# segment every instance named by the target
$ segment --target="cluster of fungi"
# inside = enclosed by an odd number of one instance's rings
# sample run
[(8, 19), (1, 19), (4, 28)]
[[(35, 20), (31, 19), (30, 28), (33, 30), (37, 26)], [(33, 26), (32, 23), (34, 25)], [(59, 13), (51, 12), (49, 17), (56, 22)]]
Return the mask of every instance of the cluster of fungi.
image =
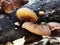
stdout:
[[(55, 19), (59, 19), (59, 16), (55, 16), (52, 14), (59, 15), (59, 12), (60, 10), (58, 11), (58, 9), (56, 9), (55, 5), (54, 5), (56, 2), (52, 1), (53, 3), (52, 4), (53, 4), (53, 6), (52, 6), (53, 8), (51, 8), (49, 7), (48, 3), (50, 4), (51, 7), (51, 2), (49, 2), (47, 3), (46, 1), (45, 3), (43, 1), (42, 4), (41, 3), (37, 4), (39, 0), (37, 1), (36, 5), (35, 2), (33, 1), (34, 3), (31, 4), (31, 5), (30, 5), (30, 2), (29, 3), (27, 3), (28, 2), (28, 0), (0, 0), (0, 12), (2, 12), (2, 9), (4, 11), (3, 13), (5, 12), (7, 17), (8, 16), (9, 18), (11, 18), (11, 15), (13, 15), (13, 17), (12, 18), (14, 21), (12, 21), (15, 24), (12, 26), (13, 27), (13, 26), (17, 26), (17, 28), (15, 28), (15, 30), (18, 30), (19, 28), (22, 28), (24, 30), (28, 31), (28, 32), (33, 34), (25, 37), (26, 40), (27, 40), (28, 43), (30, 43), (31, 41), (34, 42), (35, 38), (38, 39), (39, 38), (39, 40), (42, 39), (42, 36), (49, 36), (50, 37), (50, 36), (53, 36), (53, 37), (57, 35), (54, 35), (55, 34), (55, 31), (57, 31), (59, 33), (57, 34), (59, 37), (60, 35), (58, 35), (58, 34), (60, 34), (58, 31), (60, 30), (51, 30), (51, 28), (53, 28), (55, 24), (59, 25), (59, 23), (55, 23), (54, 21), (56, 21)], [(43, 8), (44, 10), (41, 10), (44, 5), (46, 3), (45, 8)], [(16, 20), (18, 20), (18, 22), (14, 22), (16, 17)], [(51, 21), (52, 23), (47, 23)], [(41, 9), (38, 7), (41, 6)], [(37, 7), (33, 7), (37, 5)], [(47, 20), (47, 22), (44, 22), (45, 21)], [(57, 21), (60, 21), (60, 20), (57, 20)], [(35, 45), (35, 44), (32, 44), (32, 45)], [(37, 44), (37, 45), (40, 45), (40, 44)], [(42, 20), (43, 22), (40, 21)], [(43, 41), (39, 42), (40, 43)], [(24, 4), (26, 4), (25, 6)], [(36, 8), (38, 8), (38, 9), (36, 9)], [(49, 10), (48, 8), (50, 8)], [(34, 10), (35, 8), (36, 10)], [(15, 13), (14, 11), (16, 11)], [(16, 14), (14, 15), (14, 13)], [(60, 4), (58, 1), (59, 4)], [(38, 10), (38, 11), (35, 11)], [(14, 19), (13, 19), (14, 16)], [(51, 39), (51, 38), (48, 38)], [(57, 4), (59, 6), (59, 5)], [(20, 7), (22, 7), (20, 8)], [(59, 8), (57, 7), (57, 8)], [(18, 9), (16, 10), (16, 9)], [(56, 18), (56, 17), (58, 17)], [(12, 20), (10, 19), (10, 20)], [(40, 20), (40, 19), (42, 19)], [(45, 20), (45, 19), (47, 19)], [(12, 34), (10, 33), (10, 34)], [(19, 35), (19, 34), (17, 33)], [(29, 36), (31, 36), (29, 37)], [(15, 40), (17, 40), (15, 39)], [(27, 4), (26, 3), (27, 3)], [(43, 3), (44, 3), (44, 4)], [(54, 4), (53, 4), (54, 3)], [(32, 5), (33, 4), (33, 5)], [(40, 4), (41, 4), (41, 5)], [(24, 6), (23, 6), (24, 5)], [(30, 6), (30, 7), (29, 7)], [(47, 15), (48, 14), (48, 15)], [(10, 16), (10, 17), (9, 16)], [(53, 21), (53, 22), (52, 22)], [(21, 24), (20, 24), (21, 23)], [(1, 25), (1, 24), (0, 24)], [(11, 25), (10, 25), (11, 26)], [(4, 28), (4, 27), (3, 27)], [(8, 31), (7, 32), (8, 32)], [(9, 34), (9, 33), (8, 33)], [(37, 37), (36, 37), (37, 36)], [(57, 41), (58, 42), (58, 41)]]

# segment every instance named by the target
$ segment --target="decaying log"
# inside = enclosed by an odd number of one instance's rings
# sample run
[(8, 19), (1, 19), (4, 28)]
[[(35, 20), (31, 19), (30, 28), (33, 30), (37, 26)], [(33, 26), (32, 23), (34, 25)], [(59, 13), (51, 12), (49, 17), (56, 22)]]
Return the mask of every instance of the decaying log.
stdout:
[[(46, 22), (50, 22), (50, 21), (57, 21), (57, 22), (60, 22), (59, 18), (60, 18), (59, 14), (60, 14), (59, 11), (60, 11), (60, 6), (59, 5), (60, 5), (60, 0), (49, 0), (49, 1), (48, 0), (43, 0), (43, 1), (42, 0), (32, 0), (32, 2), (29, 2), (28, 4), (25, 5), (22, 8), (24, 7), (24, 8), (28, 8), (30, 9), (36, 13), (39, 18), (37, 23), (40, 23), (41, 21), (45, 21), (44, 19), (46, 19)], [(32, 35), (32, 33), (26, 30), (21, 28), (21, 27), (18, 27), (14, 25), (15, 22), (21, 22), (17, 19), (17, 17), (15, 17), (15, 13), (17, 12), (15, 11), (9, 17), (8, 15), (4, 15), (2, 14), (0, 15), (0, 43), (4, 43), (4, 42), (12, 41), (20, 38), (24, 36), (29, 36)], [(44, 11), (45, 12), (45, 15), (43, 17), (40, 16), (39, 11)], [(37, 39), (40, 38), (41, 39), (41, 36), (38, 36), (38, 35), (36, 37), (38, 37)], [(8, 7), (7, 9), (9, 9)], [(55, 14), (54, 16), (53, 14)], [(55, 15), (57, 15), (55, 16)], [(57, 16), (57, 18), (56, 17)], [(8, 3), (9, 4), (9, 3)], [(59, 36), (60, 36), (60, 35)], [(7, 40), (8, 39), (8, 40)]]
[[(60, 22), (59, 17), (60, 19), (60, 12), (59, 14), (60, 10), (60, 0), (39, 0), (35, 1), (37, 0), (31, 0), (33, 1), (30, 0), (30, 2), (22, 7), (23, 8), (28, 8), (34, 11), (35, 11), (35, 12), (39, 18), (39, 22), (43, 21), (47, 20), (46, 21), (46, 22), (50, 22), (55, 21), (56, 22)], [(44, 16), (42, 18), (39, 13), (41, 11), (45, 12), (44, 13)], [(44, 19), (45, 19), (45, 20), (44, 20)]]

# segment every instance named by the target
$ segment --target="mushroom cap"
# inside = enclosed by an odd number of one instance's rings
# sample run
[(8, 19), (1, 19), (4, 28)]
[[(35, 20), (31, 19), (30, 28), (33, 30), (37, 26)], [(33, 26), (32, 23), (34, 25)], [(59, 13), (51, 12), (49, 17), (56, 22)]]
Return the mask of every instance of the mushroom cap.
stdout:
[(24, 24), (23, 22), (22, 28), (23, 28), (33, 33), (38, 35), (49, 36), (51, 35), (51, 31), (48, 26), (44, 25), (41, 25), (35, 24), (31, 22), (25, 22)]
[(48, 25), (50, 27), (51, 31), (55, 30), (55, 28), (58, 29), (60, 28), (60, 23), (54, 22), (49, 22)]
[(17, 10), (16, 15), (19, 20), (26, 21), (36, 22), (38, 19), (37, 14), (36, 16), (35, 12), (30, 9), (26, 8), (21, 8)]

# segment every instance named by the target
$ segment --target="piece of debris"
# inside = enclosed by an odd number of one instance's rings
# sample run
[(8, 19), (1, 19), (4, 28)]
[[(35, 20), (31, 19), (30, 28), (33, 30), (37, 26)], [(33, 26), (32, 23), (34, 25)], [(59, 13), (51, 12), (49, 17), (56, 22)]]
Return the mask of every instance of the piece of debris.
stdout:
[(14, 29), (17, 30), (17, 28)]
[(8, 42), (4, 45), (14, 45), (10, 42)]
[(16, 26), (20, 26), (19, 22), (16, 22), (15, 24)]
[(25, 41), (25, 35), (24, 37), (13, 41), (13, 45), (23, 45)]

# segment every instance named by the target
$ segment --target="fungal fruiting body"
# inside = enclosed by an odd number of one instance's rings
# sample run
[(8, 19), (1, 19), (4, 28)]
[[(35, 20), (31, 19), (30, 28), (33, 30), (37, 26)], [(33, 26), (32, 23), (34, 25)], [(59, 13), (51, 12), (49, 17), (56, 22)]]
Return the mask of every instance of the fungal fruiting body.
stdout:
[(34, 11), (31, 10), (27, 8), (21, 8), (17, 10), (16, 15), (19, 20), (28, 21), (35, 22), (39, 19), (38, 18)]
[(13, 12), (12, 11), (22, 6), (28, 2), (28, 0), (24, 1), (26, 0), (0, 0), (0, 9), (2, 7), (5, 12), (5, 13), (9, 14)]
[(44, 16), (44, 11), (39, 11), (39, 15), (41, 16)]
[(60, 23), (54, 22), (49, 22), (48, 25), (50, 27), (51, 31), (56, 30), (60, 30)]
[(36, 34), (41, 35), (50, 36), (51, 34), (51, 32), (48, 26), (44, 25), (41, 25), (35, 24), (31, 22), (25, 22), (24, 24), (23, 22), (22, 28), (26, 29), (31, 32)]
[(4, 9), (5, 13), (9, 14), (12, 13), (12, 9), (13, 11), (12, 6), (12, 5), (5, 2), (4, 3)]

